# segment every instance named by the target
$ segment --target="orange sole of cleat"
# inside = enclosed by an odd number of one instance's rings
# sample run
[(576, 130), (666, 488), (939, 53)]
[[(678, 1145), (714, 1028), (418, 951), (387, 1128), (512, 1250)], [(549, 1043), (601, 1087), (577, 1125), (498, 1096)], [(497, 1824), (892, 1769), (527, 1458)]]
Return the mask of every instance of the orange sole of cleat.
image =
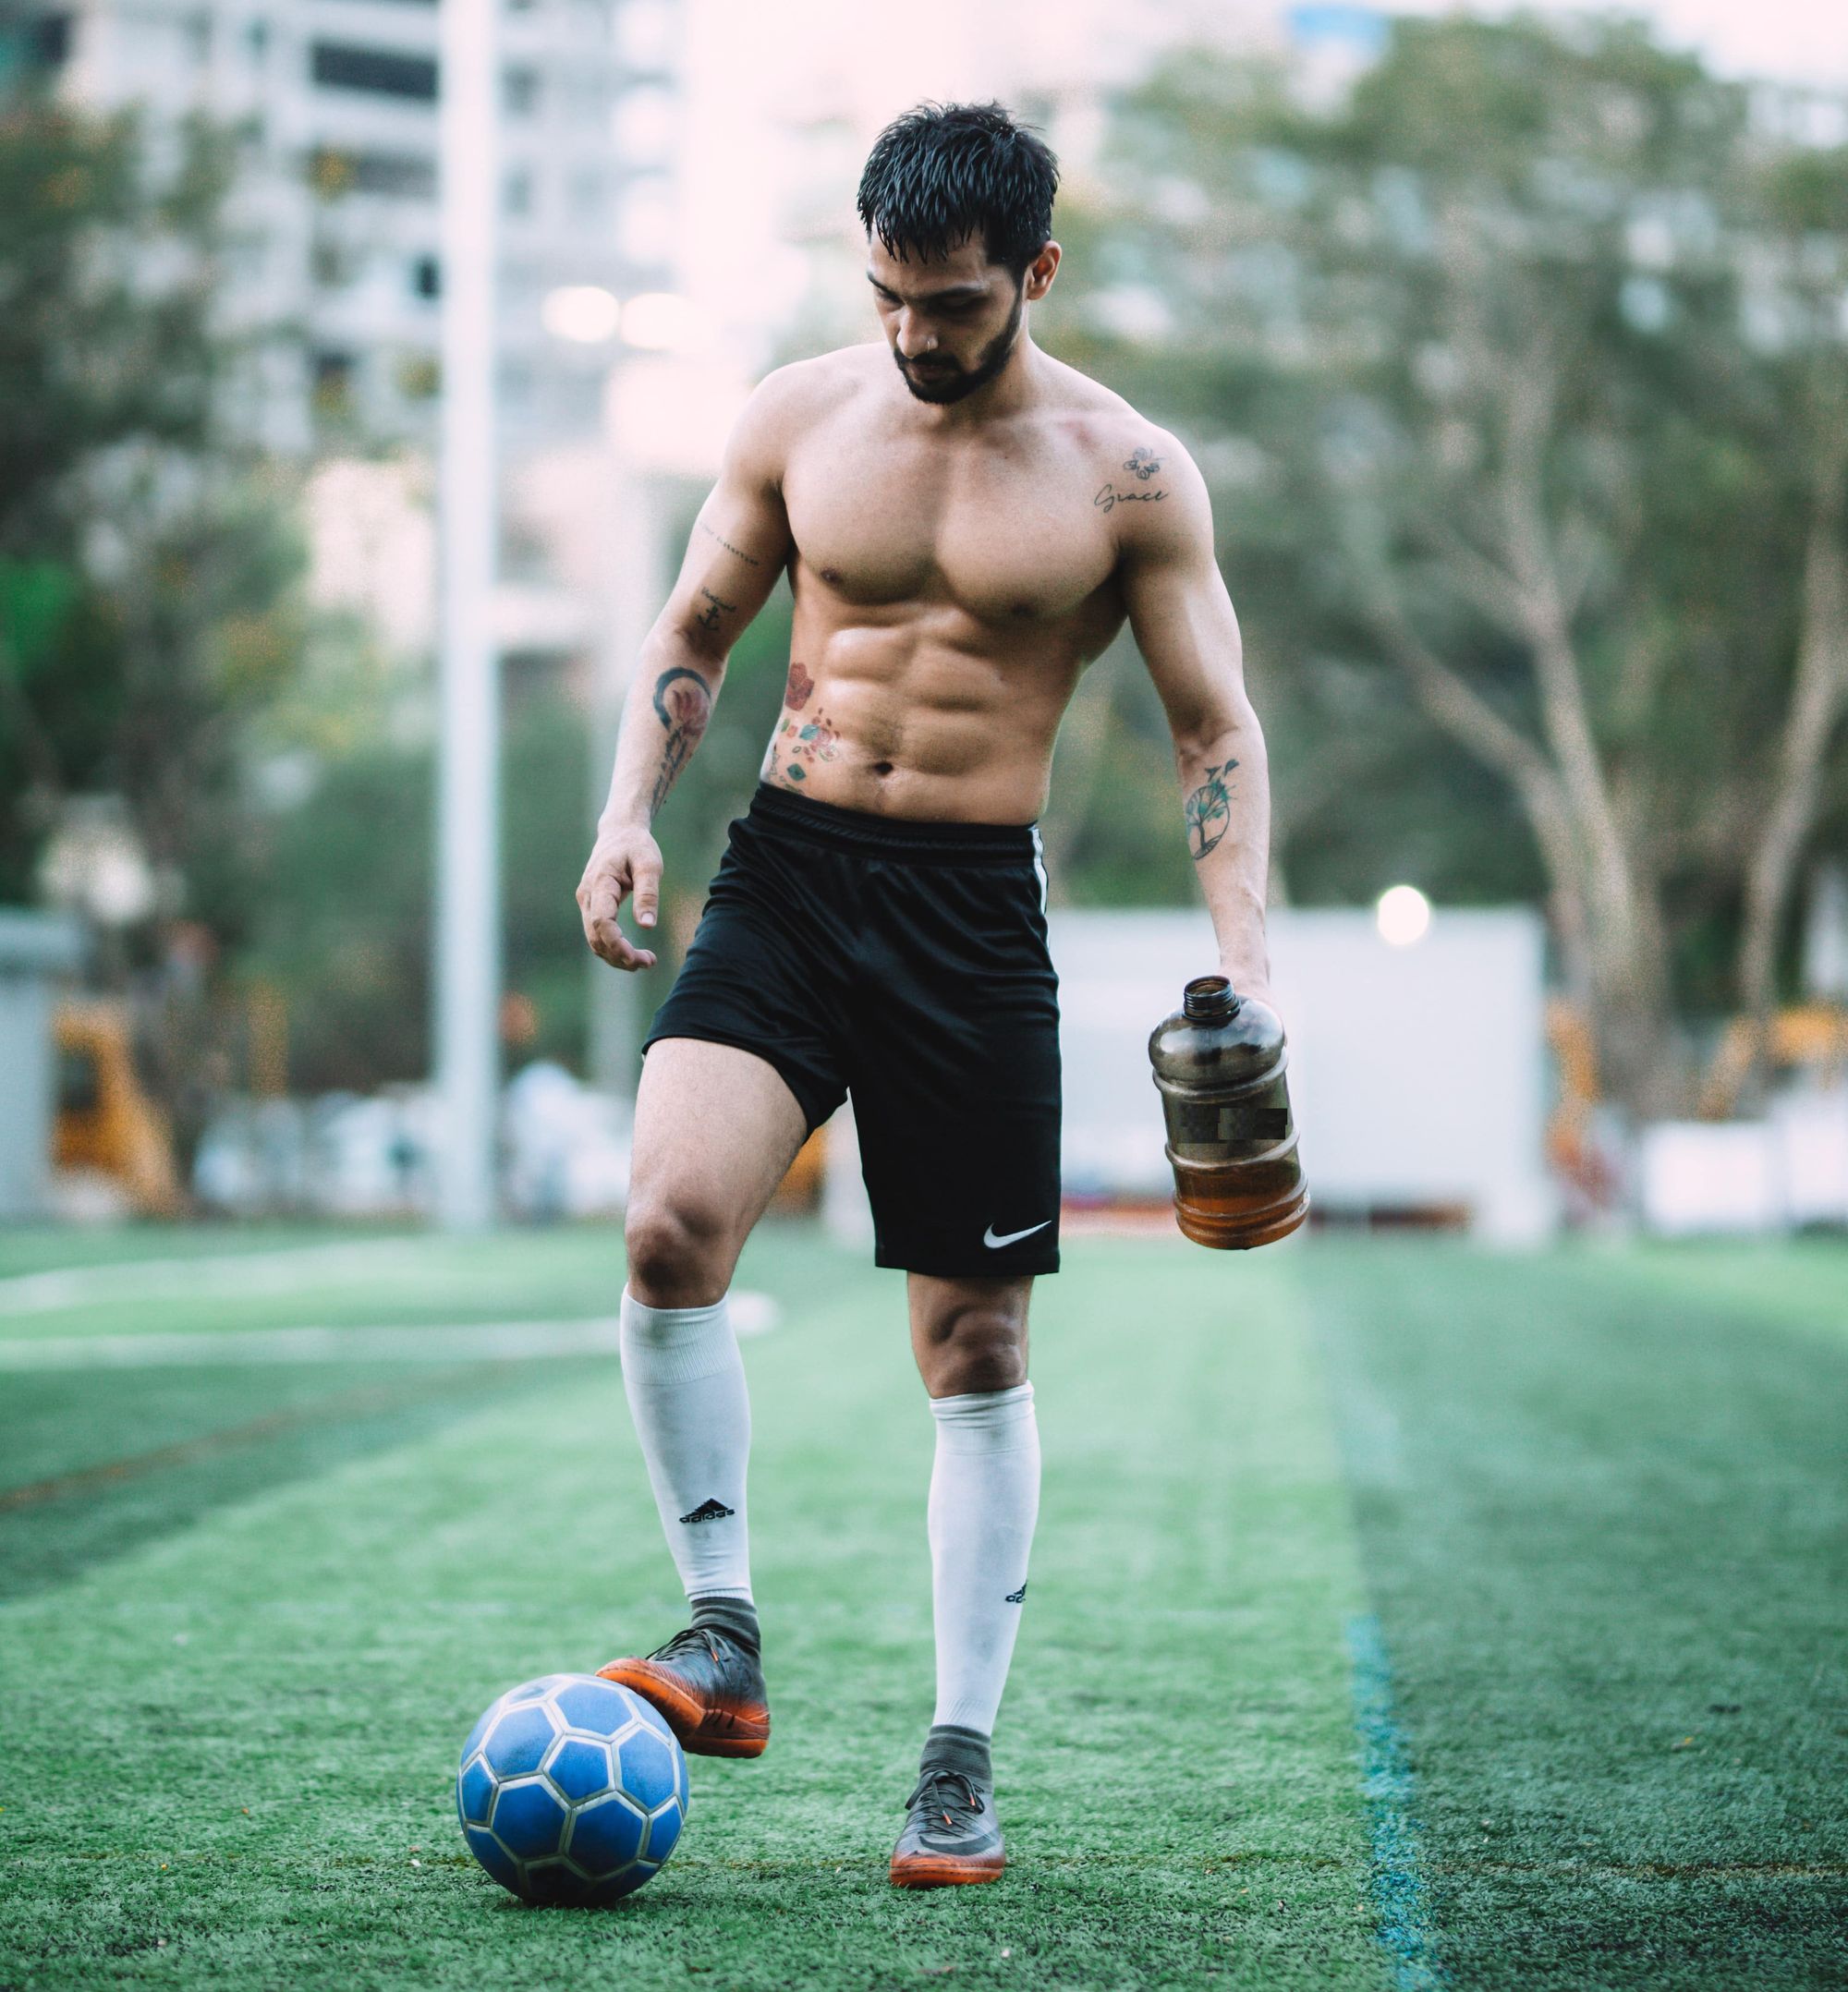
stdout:
[(893, 1886), (916, 1889), (990, 1883), (1000, 1880), (1005, 1869), (1004, 1854), (969, 1858), (913, 1854), (893, 1857), (889, 1877)]
[(688, 1692), (675, 1677), (642, 1659), (618, 1659), (599, 1670), (599, 1677), (614, 1681), (641, 1696), (662, 1714), (687, 1754), (736, 1758), (755, 1758), (766, 1750), (770, 1732), (769, 1710), (761, 1704), (711, 1707)]

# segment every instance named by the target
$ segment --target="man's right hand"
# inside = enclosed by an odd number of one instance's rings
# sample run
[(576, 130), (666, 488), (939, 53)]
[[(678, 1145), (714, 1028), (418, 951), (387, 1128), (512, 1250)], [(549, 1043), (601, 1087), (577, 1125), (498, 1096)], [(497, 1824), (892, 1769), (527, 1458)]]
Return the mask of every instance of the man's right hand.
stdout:
[(651, 929), (657, 917), (663, 859), (658, 844), (645, 829), (632, 826), (600, 832), (576, 894), (588, 943), (598, 956), (618, 969), (632, 972), (655, 966), (655, 953), (634, 946), (620, 929), (616, 915), (625, 897), (632, 897), (637, 925)]

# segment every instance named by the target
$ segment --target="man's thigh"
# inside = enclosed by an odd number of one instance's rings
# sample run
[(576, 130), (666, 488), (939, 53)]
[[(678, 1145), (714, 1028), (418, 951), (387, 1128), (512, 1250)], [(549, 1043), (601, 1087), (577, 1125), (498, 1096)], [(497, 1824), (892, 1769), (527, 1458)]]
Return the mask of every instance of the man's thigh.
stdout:
[(694, 1236), (728, 1240), (732, 1257), (763, 1212), (807, 1136), (806, 1116), (785, 1081), (768, 1062), (736, 1047), (693, 1039), (657, 1039), (645, 1056), (636, 1108), (629, 1203), (632, 1225), (639, 1216), (679, 1226)]

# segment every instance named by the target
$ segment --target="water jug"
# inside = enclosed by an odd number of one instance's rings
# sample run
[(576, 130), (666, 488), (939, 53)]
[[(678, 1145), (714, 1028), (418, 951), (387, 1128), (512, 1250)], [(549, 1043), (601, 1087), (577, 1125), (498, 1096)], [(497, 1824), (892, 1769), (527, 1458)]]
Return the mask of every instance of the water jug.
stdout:
[(1308, 1199), (1286, 1087), (1287, 1051), (1281, 1020), (1266, 1004), (1238, 996), (1224, 975), (1196, 977), (1185, 985), (1182, 1008), (1156, 1028), (1148, 1044), (1154, 1079), (1162, 1099), (1179, 1227), (1186, 1236), (1211, 1248), (1244, 1249), (1276, 1241), (1300, 1227), (1307, 1214)]

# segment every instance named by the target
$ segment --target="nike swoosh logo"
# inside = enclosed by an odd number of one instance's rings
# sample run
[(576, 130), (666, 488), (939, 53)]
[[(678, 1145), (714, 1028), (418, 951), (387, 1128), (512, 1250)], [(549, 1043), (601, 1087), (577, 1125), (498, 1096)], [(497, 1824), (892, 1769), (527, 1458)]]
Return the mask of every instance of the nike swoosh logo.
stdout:
[(984, 1233), (983, 1244), (990, 1248), (1003, 1247), (1029, 1236), (1050, 1225), (1052, 1220), (1046, 1220), (1026, 1229), (1007, 1234), (997, 1235), (991, 1225)]

